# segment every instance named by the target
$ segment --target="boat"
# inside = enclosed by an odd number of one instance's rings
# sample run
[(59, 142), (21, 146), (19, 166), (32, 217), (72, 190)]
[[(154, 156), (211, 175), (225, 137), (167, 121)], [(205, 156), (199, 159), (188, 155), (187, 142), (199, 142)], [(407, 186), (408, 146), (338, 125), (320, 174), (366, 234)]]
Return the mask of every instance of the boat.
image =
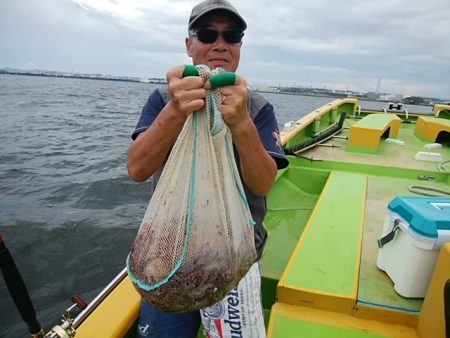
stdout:
[[(450, 105), (435, 105), (431, 114), (413, 114), (403, 110), (382, 109), (378, 111), (361, 108), (357, 99), (345, 98), (332, 101), (290, 124), (288, 129), (281, 132), (282, 143), (290, 162), (289, 167), (278, 172), (276, 181), (267, 198), (268, 212), (264, 222), (270, 236), (260, 263), (262, 278), (262, 294), (268, 338), (306, 337), (311, 338), (443, 338), (449, 331), (450, 323), (445, 320), (450, 310), (450, 243), (444, 243), (436, 253), (437, 258), (429, 268), (431, 272), (423, 297), (404, 297), (395, 290), (396, 283), (377, 264), (381, 249), (378, 245), (389, 217), (388, 210), (394, 201), (424, 194), (430, 199), (450, 197)], [(101, 293), (73, 318), (67, 314), (61, 327), (73, 329), (76, 338), (136, 337), (140, 304), (140, 299), (124, 269)], [(402, 267), (414, 266), (415, 261), (410, 261)]]

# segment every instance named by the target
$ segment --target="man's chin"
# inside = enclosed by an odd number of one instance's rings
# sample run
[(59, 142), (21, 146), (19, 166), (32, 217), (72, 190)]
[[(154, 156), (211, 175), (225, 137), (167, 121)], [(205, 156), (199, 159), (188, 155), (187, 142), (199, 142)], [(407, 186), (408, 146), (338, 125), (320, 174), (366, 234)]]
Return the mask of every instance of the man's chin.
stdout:
[(222, 68), (228, 71), (230, 70), (230, 64), (226, 62), (209, 62), (208, 65), (211, 69), (220, 68)]

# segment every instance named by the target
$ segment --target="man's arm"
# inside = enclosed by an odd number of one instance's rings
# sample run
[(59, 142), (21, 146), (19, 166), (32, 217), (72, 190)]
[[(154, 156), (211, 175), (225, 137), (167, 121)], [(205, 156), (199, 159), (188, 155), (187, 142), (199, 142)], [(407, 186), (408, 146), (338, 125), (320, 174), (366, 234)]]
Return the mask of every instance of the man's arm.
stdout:
[(144, 132), (138, 135), (136, 139), (130, 146), (128, 152), (128, 171), (131, 178), (138, 182), (142, 182), (148, 179), (162, 165), (184, 124), (185, 118), (176, 116), (172, 105), (169, 102), (163, 109), (151, 126)]
[(239, 153), (241, 169), (243, 178), (246, 184), (253, 193), (258, 196), (266, 196), (275, 181), (277, 170), (277, 166), (274, 159), (269, 154), (264, 147), (260, 139), (259, 134), (249, 115), (248, 119), (242, 123), (232, 131), (234, 143)]

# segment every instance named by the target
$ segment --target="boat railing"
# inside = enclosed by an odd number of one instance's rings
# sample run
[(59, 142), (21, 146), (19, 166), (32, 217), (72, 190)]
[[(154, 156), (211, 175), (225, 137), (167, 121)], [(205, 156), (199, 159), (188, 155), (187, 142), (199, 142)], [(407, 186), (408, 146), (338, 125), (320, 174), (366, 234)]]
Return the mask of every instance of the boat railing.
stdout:
[(344, 105), (348, 104), (353, 105), (353, 110), (351, 113), (347, 111), (347, 115), (356, 115), (356, 106), (359, 100), (352, 98), (345, 98), (341, 99), (337, 99), (311, 112), (297, 121), (296, 121), (294, 125), (291, 122), (289, 125), (289, 130), (281, 132), (281, 137), (283, 145), (287, 144), (299, 131), (303, 129), (307, 126), (312, 124), (316, 121), (321, 119), (325, 115), (337, 110)]
[(93, 299), (82, 312), (80, 312), (74, 320), (73, 325), (75, 329), (95, 310), (110, 293), (114, 290), (116, 286), (120, 284), (123, 279), (127, 276), (127, 269), (125, 268)]

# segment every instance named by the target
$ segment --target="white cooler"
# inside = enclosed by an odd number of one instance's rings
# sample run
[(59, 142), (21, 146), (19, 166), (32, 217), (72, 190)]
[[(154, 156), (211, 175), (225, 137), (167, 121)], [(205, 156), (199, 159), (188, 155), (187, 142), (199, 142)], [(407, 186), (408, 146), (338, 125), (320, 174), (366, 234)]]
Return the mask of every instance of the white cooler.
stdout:
[(444, 197), (428, 197), (398, 196), (389, 203), (382, 235), (378, 243), (379, 248), (377, 263), (378, 268), (385, 271), (393, 282), (395, 291), (402, 296), (412, 298), (421, 298), (425, 296), (439, 250), (444, 242), (450, 242), (450, 198)]

